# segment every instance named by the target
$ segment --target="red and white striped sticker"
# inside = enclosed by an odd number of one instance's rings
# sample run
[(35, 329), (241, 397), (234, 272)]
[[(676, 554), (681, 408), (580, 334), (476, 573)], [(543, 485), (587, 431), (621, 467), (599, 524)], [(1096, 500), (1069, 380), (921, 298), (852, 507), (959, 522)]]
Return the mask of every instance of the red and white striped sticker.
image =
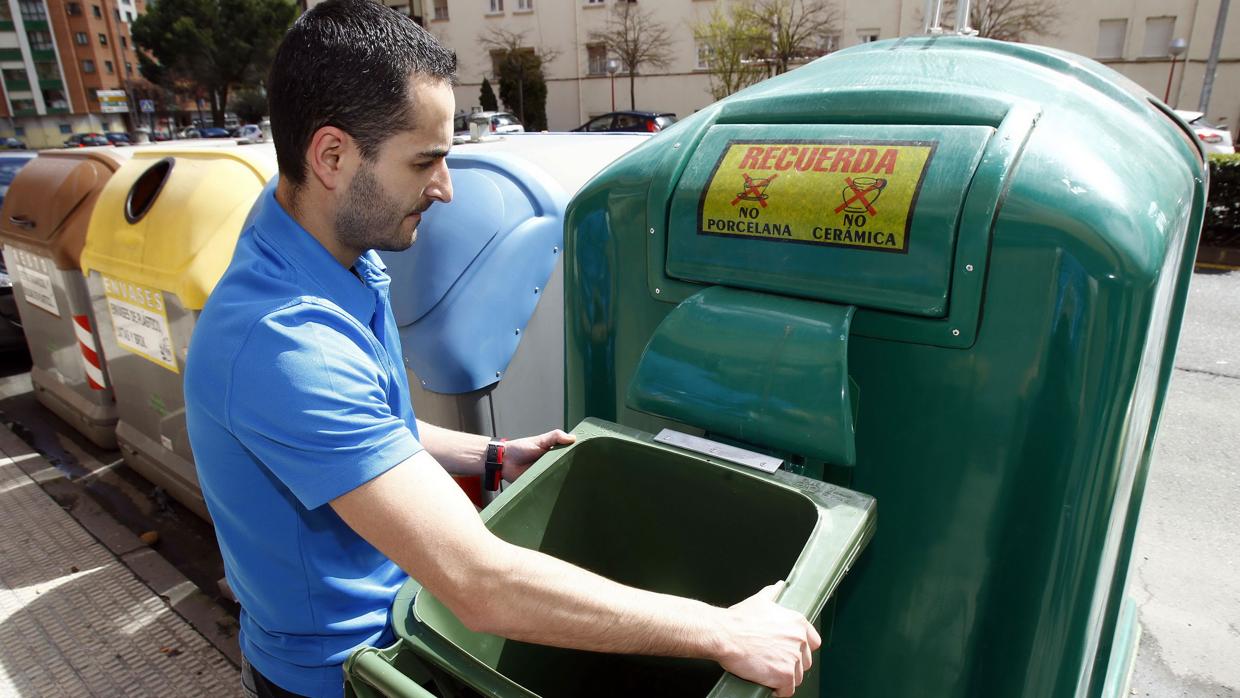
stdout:
[(106, 390), (106, 381), (103, 370), (103, 363), (93, 336), (88, 315), (74, 315), (74, 326), (83, 360), (88, 385), (94, 390)]

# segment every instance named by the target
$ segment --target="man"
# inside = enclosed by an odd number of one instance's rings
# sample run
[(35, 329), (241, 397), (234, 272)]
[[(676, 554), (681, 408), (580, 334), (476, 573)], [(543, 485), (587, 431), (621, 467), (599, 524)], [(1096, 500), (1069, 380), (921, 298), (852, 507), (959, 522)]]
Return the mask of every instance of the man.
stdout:
[[(622, 586), (546, 555), (507, 544), (491, 535), (449, 473), (480, 473), (488, 440), (414, 421), (382, 264), (373, 250), (402, 250), (413, 244), (421, 214), (435, 202), (450, 202), (452, 191), (445, 158), (451, 144), (456, 57), (408, 18), (370, 0), (327, 0), (301, 17), (279, 47), (268, 82), (270, 114), (280, 169), (279, 186), (264, 192), (227, 270), (199, 319), (186, 371), (187, 417), (202, 489), (213, 518), (231, 586), (242, 606), (240, 641), (247, 665), (244, 678), (258, 695), (341, 696), (341, 663), (355, 647), (392, 642), (388, 608), (408, 572), (474, 629), (526, 641), (591, 650), (711, 658), (732, 672), (791, 696), (820, 640), (804, 617), (774, 603), (774, 586), (729, 609)], [(573, 440), (559, 430), (507, 442), (504, 477), (514, 479), (549, 448)]]

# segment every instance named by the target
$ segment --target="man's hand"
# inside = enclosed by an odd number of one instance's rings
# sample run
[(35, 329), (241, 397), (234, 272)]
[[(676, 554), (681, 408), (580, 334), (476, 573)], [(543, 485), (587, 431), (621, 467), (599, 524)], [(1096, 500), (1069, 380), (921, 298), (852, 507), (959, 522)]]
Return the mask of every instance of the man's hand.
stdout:
[(812, 664), (811, 652), (821, 646), (821, 639), (814, 627), (799, 613), (779, 605), (774, 602), (785, 583), (781, 582), (765, 588), (753, 596), (728, 609), (731, 622), (725, 630), (725, 651), (719, 662), (725, 670), (747, 680), (774, 689), (776, 697), (792, 696)]
[(504, 443), (504, 458), (503, 479), (512, 482), (522, 475), (530, 466), (549, 450), (555, 446), (571, 444), (575, 441), (575, 437), (561, 430), (557, 429), (539, 435), (510, 440)]

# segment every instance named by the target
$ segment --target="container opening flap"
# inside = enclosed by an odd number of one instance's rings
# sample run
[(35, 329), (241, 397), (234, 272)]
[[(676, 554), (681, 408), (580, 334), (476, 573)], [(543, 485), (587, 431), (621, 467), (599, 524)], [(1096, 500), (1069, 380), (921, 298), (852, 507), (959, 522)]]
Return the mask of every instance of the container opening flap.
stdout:
[(732, 439), (846, 466), (855, 464), (854, 411), (847, 364), (849, 328), (856, 308), (716, 286), (698, 292), (673, 309), (655, 331), (640, 360), (627, 392), (627, 404), (632, 408), (688, 424)]

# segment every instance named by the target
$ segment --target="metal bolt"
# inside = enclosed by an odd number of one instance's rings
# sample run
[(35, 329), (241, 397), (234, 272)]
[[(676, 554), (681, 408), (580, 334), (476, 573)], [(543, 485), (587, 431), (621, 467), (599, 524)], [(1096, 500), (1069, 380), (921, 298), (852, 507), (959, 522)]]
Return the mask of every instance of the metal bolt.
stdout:
[(421, 383), (421, 384), (424, 388), (427, 384), (425, 380), (422, 380)]
[(652, 228), (649, 228), (649, 233), (650, 235), (654, 235), (655, 234), (655, 230), (652, 226)]
[(501, 375), (501, 372), (499, 371), (498, 370), (495, 374), (495, 375), (498, 379)]
[(965, 267), (966, 272), (970, 272), (974, 271), (974, 266), (968, 263)]
[(558, 246), (554, 246), (553, 249), (553, 254), (558, 254), (559, 250)]
[(961, 334), (959, 329), (952, 329), (952, 335), (955, 336), (960, 336), (960, 334)]
[(535, 287), (534, 289), (534, 293), (537, 294), (540, 292), (540, 288), (539, 287)]
[(661, 289), (659, 288), (655, 288), (654, 291), (656, 295), (662, 294), (661, 293)]
[(514, 333), (515, 335), (519, 335), (521, 331), (519, 330), (521, 329), (515, 329)]
[(681, 147), (681, 143), (675, 143), (673, 146), (674, 149), (677, 149)]

